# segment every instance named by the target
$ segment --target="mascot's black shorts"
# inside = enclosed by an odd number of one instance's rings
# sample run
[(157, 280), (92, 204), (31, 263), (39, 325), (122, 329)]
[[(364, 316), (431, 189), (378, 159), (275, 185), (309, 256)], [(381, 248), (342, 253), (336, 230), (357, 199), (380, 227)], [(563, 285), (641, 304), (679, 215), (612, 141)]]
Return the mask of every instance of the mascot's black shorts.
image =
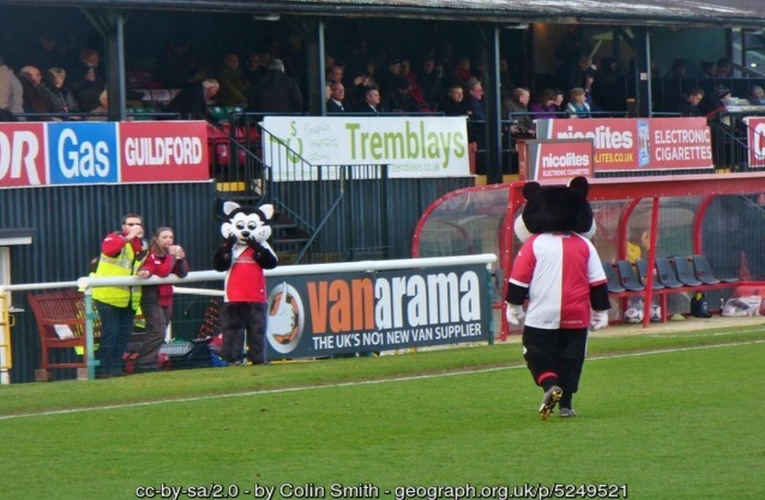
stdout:
[(228, 362), (233, 363), (239, 362), (242, 358), (242, 349), (245, 339), (248, 347), (247, 357), (255, 364), (266, 363), (266, 355), (265, 337), (268, 317), (267, 304), (251, 302), (228, 302), (223, 304), (220, 315), (223, 335), (223, 341), (221, 349), (221, 357)]
[(524, 348), (524, 357), (535, 383), (539, 384), (538, 379), (543, 373), (552, 372), (556, 374), (564, 391), (572, 393), (577, 392), (586, 350), (588, 329), (561, 329), (547, 330), (526, 326), (523, 331), (522, 340)]

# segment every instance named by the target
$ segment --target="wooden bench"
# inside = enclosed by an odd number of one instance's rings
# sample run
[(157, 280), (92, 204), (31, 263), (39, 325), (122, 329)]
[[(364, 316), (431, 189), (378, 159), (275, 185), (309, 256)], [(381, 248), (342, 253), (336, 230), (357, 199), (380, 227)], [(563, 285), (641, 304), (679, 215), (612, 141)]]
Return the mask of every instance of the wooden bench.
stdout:
[[(35, 381), (49, 381), (51, 377), (50, 369), (77, 369), (77, 379), (88, 379), (86, 343), (86, 320), (84, 300), (84, 295), (76, 289), (35, 294), (29, 294), (27, 298), (34, 315), (40, 340), (41, 358), (40, 367), (35, 370)], [(51, 361), (52, 350), (80, 348), (77, 352), (70, 355), (67, 361)], [(98, 339), (100, 332), (100, 321), (95, 321), (94, 342)]]

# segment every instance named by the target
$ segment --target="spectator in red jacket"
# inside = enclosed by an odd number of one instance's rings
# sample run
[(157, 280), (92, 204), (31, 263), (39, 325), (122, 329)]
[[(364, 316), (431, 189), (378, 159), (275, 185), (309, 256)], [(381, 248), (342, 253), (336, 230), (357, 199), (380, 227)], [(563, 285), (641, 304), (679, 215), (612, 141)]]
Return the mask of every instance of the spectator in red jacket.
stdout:
[[(136, 361), (136, 372), (144, 372), (157, 371), (159, 367), (157, 357), (165, 337), (165, 331), (172, 318), (173, 286), (168, 284), (146, 286), (142, 287), (141, 302), (141, 307), (146, 323), (145, 339), (138, 353), (138, 357)], [(145, 279), (153, 276), (168, 277), (171, 273), (184, 278), (189, 272), (189, 266), (185, 258), (185, 253), (182, 247), (174, 244), (174, 235), (172, 229), (168, 227), (159, 227), (152, 237), (148, 256), (137, 272), (138, 276)]]

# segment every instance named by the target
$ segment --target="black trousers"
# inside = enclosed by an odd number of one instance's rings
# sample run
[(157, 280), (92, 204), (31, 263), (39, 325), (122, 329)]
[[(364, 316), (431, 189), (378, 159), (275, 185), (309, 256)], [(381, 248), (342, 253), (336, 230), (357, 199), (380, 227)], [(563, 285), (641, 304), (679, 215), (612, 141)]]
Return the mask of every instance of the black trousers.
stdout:
[(588, 329), (562, 329), (548, 330), (525, 326), (522, 336), (522, 341), (524, 348), (524, 358), (535, 383), (541, 386), (540, 376), (549, 373), (553, 373), (557, 376), (561, 388), (565, 393), (572, 394), (577, 392), (585, 357)]
[(266, 303), (228, 302), (222, 305), (220, 316), (223, 336), (221, 351), (222, 358), (231, 363), (235, 363), (241, 361), (243, 357), (243, 344), (246, 332), (247, 352), (247, 358), (254, 364), (261, 364), (266, 362), (265, 338), (268, 314)]

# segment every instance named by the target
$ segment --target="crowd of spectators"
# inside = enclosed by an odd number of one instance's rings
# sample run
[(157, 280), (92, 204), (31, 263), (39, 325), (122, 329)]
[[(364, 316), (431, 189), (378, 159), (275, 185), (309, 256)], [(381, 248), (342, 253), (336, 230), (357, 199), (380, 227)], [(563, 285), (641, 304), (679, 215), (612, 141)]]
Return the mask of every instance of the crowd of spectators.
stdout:
[[(487, 76), (484, 62), (446, 42), (417, 54), (395, 54), (361, 37), (325, 55), (326, 113), (435, 113), (448, 116), (466, 116), (474, 122), (485, 121), (485, 103), (482, 95)], [(209, 106), (234, 107), (254, 113), (298, 114), (307, 112), (305, 96), (311, 84), (305, 74), (306, 55), (296, 36), (283, 40), (269, 39), (257, 50), (234, 50), (225, 52), (216, 63), (195, 58), (189, 38), (177, 36), (167, 44), (150, 67), (128, 68), (128, 103), (142, 104), (138, 96), (130, 93), (133, 88), (173, 89), (173, 102), (163, 102), (157, 111), (175, 112), (186, 118), (216, 120), (205, 108)], [(516, 85), (508, 70), (507, 56), (500, 59), (502, 119), (511, 121), (510, 131), (526, 136), (534, 134), (534, 118), (581, 118), (601, 115), (624, 116), (626, 109), (625, 72), (621, 62), (610, 56), (602, 57), (595, 66), (591, 57), (592, 47), (575, 24), (567, 29), (554, 48), (558, 66), (544, 87), (531, 90), (529, 86)], [(14, 70), (0, 62), (0, 107), (9, 119), (21, 115), (34, 120), (88, 119), (91, 113), (106, 114), (105, 93), (106, 88), (99, 49), (79, 47), (70, 40), (64, 43), (48, 32), (39, 34), (37, 48), (30, 52), (24, 65)], [(703, 116), (715, 103), (710, 91), (695, 87), (684, 89), (674, 100), (676, 107), (664, 110), (690, 116)], [(732, 69), (731, 61), (721, 58), (713, 63), (704, 61), (697, 76), (712, 80), (730, 77)], [(676, 59), (666, 77), (679, 79), (688, 78), (688, 66), (683, 59)], [(480, 127), (472, 127), (474, 137)]]

